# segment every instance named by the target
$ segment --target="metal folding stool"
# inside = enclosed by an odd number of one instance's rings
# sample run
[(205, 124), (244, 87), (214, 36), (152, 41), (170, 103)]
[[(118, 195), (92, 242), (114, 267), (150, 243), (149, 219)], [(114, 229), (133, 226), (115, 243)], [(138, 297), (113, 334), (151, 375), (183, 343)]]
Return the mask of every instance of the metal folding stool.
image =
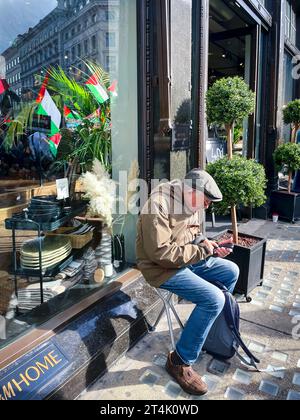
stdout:
[(173, 350), (177, 349), (176, 348), (173, 329), (171, 315), (172, 311), (181, 329), (184, 329), (184, 326), (179, 317), (178, 313), (177, 313), (173, 303), (173, 293), (160, 289), (154, 289), (163, 302), (164, 306), (159, 315), (155, 323), (150, 329), (151, 332), (155, 331), (160, 321), (164, 314), (165, 313), (166, 313), (171, 341)]

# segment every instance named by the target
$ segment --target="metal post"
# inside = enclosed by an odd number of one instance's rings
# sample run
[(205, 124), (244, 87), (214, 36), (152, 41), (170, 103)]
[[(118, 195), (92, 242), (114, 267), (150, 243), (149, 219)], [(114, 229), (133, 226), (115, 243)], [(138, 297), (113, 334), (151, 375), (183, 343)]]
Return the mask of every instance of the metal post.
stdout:
[(41, 304), (45, 303), (44, 302), (43, 289), (43, 275), (42, 256), (42, 243), (41, 230), (39, 225), (38, 230), (39, 248), (39, 266), (40, 272), (39, 270), (40, 278), (40, 286), (41, 300)]

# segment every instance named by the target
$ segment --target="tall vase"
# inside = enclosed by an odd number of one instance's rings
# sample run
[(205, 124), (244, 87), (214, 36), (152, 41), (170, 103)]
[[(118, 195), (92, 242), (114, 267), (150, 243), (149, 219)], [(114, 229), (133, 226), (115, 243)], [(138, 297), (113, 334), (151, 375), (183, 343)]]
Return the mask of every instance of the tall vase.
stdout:
[(98, 266), (102, 268), (104, 270), (106, 278), (107, 277), (112, 277), (114, 273), (113, 269), (112, 258), (112, 237), (110, 233), (106, 230), (104, 229), (103, 228), (102, 235), (100, 242), (95, 251), (96, 255), (96, 258), (98, 262)]

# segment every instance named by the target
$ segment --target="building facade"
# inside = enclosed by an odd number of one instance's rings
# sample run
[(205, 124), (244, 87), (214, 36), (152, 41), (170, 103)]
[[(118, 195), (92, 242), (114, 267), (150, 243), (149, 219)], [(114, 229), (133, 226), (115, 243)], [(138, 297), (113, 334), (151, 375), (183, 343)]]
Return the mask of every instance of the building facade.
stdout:
[[(150, 180), (155, 174), (167, 178), (172, 177), (172, 167), (178, 168), (178, 163), (183, 165), (181, 173), (191, 166), (204, 166), (206, 162), (206, 143), (208, 136), (205, 109), (205, 98), (208, 87), (218, 78), (238, 75), (244, 78), (256, 93), (256, 113), (241, 126), (242, 153), (249, 158), (254, 158), (265, 166), (269, 182), (269, 191), (277, 186), (277, 179), (272, 156), (278, 141), (290, 138), (290, 127), (283, 126), (282, 107), (289, 101), (299, 97), (299, 75), (292, 72), (299, 60), (299, 2), (289, 0), (271, 1), (245, 0), (230, 1), (224, 0), (208, 0), (185, 2), (189, 15), (182, 17), (186, 19), (183, 31), (170, 10), (177, 9), (172, 1), (159, 1), (160, 9), (156, 11), (156, 4), (147, 1), (147, 14), (156, 16), (156, 27), (144, 21), (144, 26), (150, 30), (144, 50), (150, 52), (150, 60), (158, 66), (148, 73), (144, 72), (143, 79), (147, 80), (161, 76), (166, 83), (163, 87), (153, 83), (147, 101), (148, 109), (154, 113), (145, 115), (145, 126), (150, 126), (152, 131), (146, 130), (143, 137), (147, 139), (141, 158), (144, 162), (144, 176)], [(186, 143), (185, 150), (179, 151), (173, 148), (174, 131), (164, 130), (169, 134), (162, 138), (156, 134), (163, 120), (174, 126), (170, 104), (179, 92), (174, 83), (175, 72), (182, 72), (182, 78), (189, 79), (182, 63), (192, 62), (191, 77), (192, 82), (190, 92), (184, 96), (191, 104), (193, 130), (190, 141)], [(191, 42), (180, 51), (181, 60), (172, 57), (172, 51), (180, 46), (181, 38)], [(159, 56), (161, 47), (168, 58), (167, 63)], [(154, 106), (159, 102), (164, 105), (158, 113)], [(156, 38), (156, 32), (160, 32), (160, 39)], [(169, 104), (164, 101), (165, 97), (170, 99)], [(186, 39), (188, 30), (190, 40)]]
[(13, 90), (25, 100), (35, 99), (40, 80), (37, 76), (43, 77), (46, 68), (59, 66), (76, 77), (80, 77), (80, 71), (85, 70), (82, 60), (87, 59), (100, 63), (102, 67), (113, 75), (117, 75), (118, 57), (118, 35), (117, 31), (119, 15), (119, 0), (115, 0), (108, 8), (107, 1), (103, 0), (70, 0), (68, 1), (58, 1), (57, 7), (26, 33), (20, 36), (15, 40), (14, 45), (2, 53), (6, 63), (6, 77)]

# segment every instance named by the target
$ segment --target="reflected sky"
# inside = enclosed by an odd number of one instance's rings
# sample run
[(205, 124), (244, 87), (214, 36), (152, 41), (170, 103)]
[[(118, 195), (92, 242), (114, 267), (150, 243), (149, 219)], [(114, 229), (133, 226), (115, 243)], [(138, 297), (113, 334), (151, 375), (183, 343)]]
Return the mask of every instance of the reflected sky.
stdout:
[(30, 27), (34, 26), (53, 9), (54, 9), (58, 1), (54, 0), (40, 1), (42, 0), (0, 0), (0, 54), (7, 48), (8, 48), (18, 35), (26, 32)]

